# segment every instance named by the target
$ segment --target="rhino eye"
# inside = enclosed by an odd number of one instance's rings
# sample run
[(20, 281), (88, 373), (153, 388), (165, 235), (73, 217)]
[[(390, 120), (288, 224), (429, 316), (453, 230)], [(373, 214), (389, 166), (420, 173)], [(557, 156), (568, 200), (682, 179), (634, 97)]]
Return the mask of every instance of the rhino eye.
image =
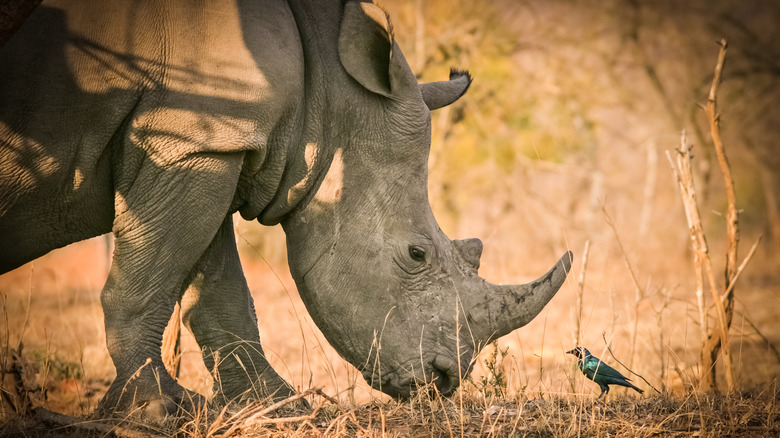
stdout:
[(411, 246), (410, 244), (409, 249), (409, 254), (412, 259), (416, 261), (421, 262), (425, 261), (425, 250), (422, 248), (418, 246)]

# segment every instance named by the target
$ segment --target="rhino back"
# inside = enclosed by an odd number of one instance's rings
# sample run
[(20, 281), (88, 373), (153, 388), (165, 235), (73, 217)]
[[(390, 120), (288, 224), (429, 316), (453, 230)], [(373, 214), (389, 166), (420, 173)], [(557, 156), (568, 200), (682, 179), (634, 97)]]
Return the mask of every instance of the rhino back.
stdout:
[(297, 27), (285, 2), (147, 1), (120, 0), (97, 2), (44, 2), (0, 51), (0, 272), (7, 271), (55, 248), (111, 230), (116, 201), (132, 187), (136, 170), (146, 162), (166, 169), (190, 154), (246, 152), (253, 174), (264, 171), (262, 186), (253, 188), (270, 199), (281, 176), (286, 153), (285, 136), (273, 135), (280, 130), (291, 131), (297, 109), (301, 105), (302, 57)]

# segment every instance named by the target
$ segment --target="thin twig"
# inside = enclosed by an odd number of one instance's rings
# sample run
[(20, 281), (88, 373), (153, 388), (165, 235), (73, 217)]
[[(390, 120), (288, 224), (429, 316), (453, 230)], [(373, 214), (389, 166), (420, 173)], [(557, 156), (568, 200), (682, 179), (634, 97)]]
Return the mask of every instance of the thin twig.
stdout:
[(778, 363), (780, 363), (780, 352), (774, 345), (771, 340), (767, 338), (751, 320), (743, 313), (735, 310), (748, 324), (755, 332), (767, 345), (771, 350), (775, 356)]
[(640, 284), (623, 245), (616, 228), (611, 218), (607, 212), (604, 203), (600, 204), (606, 221), (612, 230), (619, 248), (623, 257), (624, 261), (629, 272), (635, 287), (634, 317), (631, 335), (631, 347), (630, 362), (633, 366), (633, 362), (636, 352), (636, 339), (638, 331), (639, 315), (639, 305), (645, 297), (646, 291)]
[(749, 261), (751, 260), (763, 236), (764, 235), (759, 235), (756, 241), (751, 248), (745, 258), (737, 269), (735, 273), (730, 282), (729, 286), (721, 297), (721, 300), (725, 303), (726, 300), (728, 300), (730, 295), (737, 280)]
[[(575, 310), (575, 328), (574, 345), (581, 345), (581, 336), (582, 314), (585, 280), (589, 257), (590, 244), (590, 240), (586, 240), (583, 252), (580, 275), (578, 279), (578, 292)], [(575, 383), (574, 379), (570, 379), (570, 383), (572, 392), (575, 392)], [(572, 371), (576, 370), (576, 362), (572, 366)]]
[[(728, 429), (732, 432), (742, 431), (747, 432), (755, 432), (776, 433), (780, 433), (780, 427), (758, 426), (735, 426)], [(672, 428), (660, 429), (652, 433), (653, 436), (658, 435), (664, 435), (672, 433), (696, 433), (704, 431), (701, 427), (681, 427), (679, 428)]]
[(332, 404), (338, 406), (340, 402), (336, 399), (324, 393), (321, 388), (314, 388), (310, 390), (315, 394), (319, 395), (320, 396)]
[(577, 285), (578, 283), (578, 292), (576, 306), (576, 321), (575, 319), (576, 329), (574, 342), (576, 346), (581, 344), (581, 325), (583, 301), (585, 280), (587, 267), (589, 258), (590, 240), (587, 240), (583, 251), (580, 275), (579, 274)]
[(661, 292), (663, 299), (661, 308), (658, 312), (658, 316), (657, 316), (659, 328), (659, 348), (660, 370), (660, 379), (663, 393), (667, 391), (666, 384), (666, 365), (664, 357), (665, 345), (663, 333), (664, 333), (664, 312), (668, 307), (670, 299), (670, 292), (664, 288)]
[(603, 201), (600, 206), (605, 217), (605, 220), (612, 230), (619, 248), (624, 259), (626, 265), (636, 289), (643, 298), (645, 294), (645, 290), (639, 283), (638, 279), (620, 239), (619, 235), (613, 222), (611, 218), (607, 212)]
[(247, 420), (246, 422), (241, 425), (241, 427), (246, 427), (254, 425), (271, 424), (280, 424), (294, 422), (305, 421), (309, 421), (315, 418), (317, 413), (316, 409), (312, 414), (300, 416), (290, 417), (268, 418)]
[(349, 414), (349, 418), (357, 428), (359, 428), (364, 435), (365, 436), (371, 435), (370, 434), (370, 432), (361, 425), (358, 420), (353, 409), (348, 412)]
[(31, 298), (33, 291), (33, 283), (35, 268), (35, 262), (33, 261), (30, 265), (31, 267), (29, 279), (29, 286), (27, 300), (27, 306), (25, 312), (25, 317), (19, 337), (19, 342), (17, 348), (21, 349), (22, 343), (27, 326), (28, 327), (31, 305)]
[(658, 393), (661, 394), (661, 391), (658, 390), (652, 385), (641, 375), (633, 371), (616, 358), (611, 349), (605, 335), (605, 332), (602, 332), (602, 337), (606, 345), (606, 348), (614, 360), (622, 366), (628, 371), (632, 374), (642, 379), (644, 382)]

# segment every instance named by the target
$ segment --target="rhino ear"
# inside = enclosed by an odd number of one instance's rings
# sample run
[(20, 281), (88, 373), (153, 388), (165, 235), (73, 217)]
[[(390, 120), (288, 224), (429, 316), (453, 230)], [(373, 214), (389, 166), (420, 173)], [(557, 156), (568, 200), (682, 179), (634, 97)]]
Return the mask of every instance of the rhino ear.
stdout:
[(420, 84), (420, 89), (425, 103), (431, 111), (448, 105), (454, 102), (462, 96), (468, 89), (471, 83), (472, 79), (471, 75), (466, 71), (451, 69), (450, 73), (450, 77), (448, 81), (442, 81)]
[(338, 44), (339, 56), (342, 64), (348, 73), (364, 87), (372, 92), (389, 97), (392, 91), (389, 74), (389, 68), (393, 42), (392, 28), (386, 13), (380, 8), (372, 4), (353, 1), (349, 1), (344, 4), (344, 14), (341, 26)]
[(388, 97), (399, 94), (409, 76), (413, 81), (413, 76), (400, 50), (394, 41), (392, 25), (385, 11), (374, 4), (355, 1), (347, 1), (344, 6), (344, 12), (339, 37), (338, 46), (339, 56), (342, 64), (350, 76), (371, 92)]

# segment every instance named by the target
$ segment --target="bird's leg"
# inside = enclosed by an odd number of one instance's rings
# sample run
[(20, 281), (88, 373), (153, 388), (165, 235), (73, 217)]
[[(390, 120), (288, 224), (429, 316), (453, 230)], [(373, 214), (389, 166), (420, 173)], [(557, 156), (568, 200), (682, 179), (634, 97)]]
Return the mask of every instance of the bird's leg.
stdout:
[(606, 397), (609, 391), (609, 387), (608, 385), (599, 386), (601, 387), (601, 392), (598, 398), (606, 400)]

